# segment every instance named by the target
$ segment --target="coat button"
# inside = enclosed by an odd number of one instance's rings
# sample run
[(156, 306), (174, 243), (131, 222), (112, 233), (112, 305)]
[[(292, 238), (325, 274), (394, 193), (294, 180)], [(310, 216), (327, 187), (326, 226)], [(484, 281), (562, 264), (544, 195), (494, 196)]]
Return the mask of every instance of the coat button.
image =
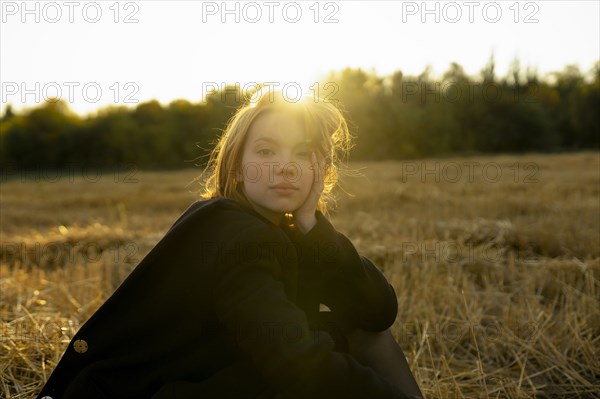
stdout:
[(86, 352), (88, 348), (88, 345), (86, 341), (81, 339), (78, 339), (80, 340), (76, 340), (73, 344), (73, 347), (76, 352), (81, 354)]

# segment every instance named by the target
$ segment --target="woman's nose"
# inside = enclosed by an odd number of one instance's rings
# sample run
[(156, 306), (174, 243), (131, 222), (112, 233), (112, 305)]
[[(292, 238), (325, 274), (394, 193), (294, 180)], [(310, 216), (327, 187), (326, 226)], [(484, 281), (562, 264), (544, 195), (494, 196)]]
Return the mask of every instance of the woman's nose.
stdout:
[(278, 162), (276, 169), (278, 174), (283, 175), (286, 179), (291, 180), (295, 180), (300, 172), (299, 165), (290, 158), (284, 157)]

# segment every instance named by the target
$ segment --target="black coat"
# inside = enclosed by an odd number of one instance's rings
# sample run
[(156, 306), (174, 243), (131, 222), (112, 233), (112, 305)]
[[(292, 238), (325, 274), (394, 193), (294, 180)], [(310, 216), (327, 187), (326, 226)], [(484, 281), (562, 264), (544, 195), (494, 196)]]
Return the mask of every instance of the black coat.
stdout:
[[(382, 331), (392, 326), (397, 314), (397, 301), (395, 292), (382, 273), (366, 258), (359, 255), (349, 239), (337, 231), (323, 214), (317, 210), (317, 223), (305, 236), (282, 224), (278, 227), (255, 211), (229, 199), (210, 199), (193, 203), (107, 300), (77, 332), (38, 397), (57, 399), (108, 398), (180, 399), (189, 398), (347, 398), (402, 398), (395, 388), (348, 354), (344, 335), (356, 327), (370, 331)], [(325, 304), (331, 312), (319, 312), (319, 304)]]

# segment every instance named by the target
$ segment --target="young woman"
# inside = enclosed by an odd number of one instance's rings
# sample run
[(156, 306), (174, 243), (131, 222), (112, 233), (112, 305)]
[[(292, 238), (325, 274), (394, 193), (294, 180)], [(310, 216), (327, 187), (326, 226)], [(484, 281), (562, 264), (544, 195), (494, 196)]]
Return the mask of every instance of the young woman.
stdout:
[(350, 138), (344, 118), (336, 107), (317, 98), (290, 102), (280, 93), (266, 91), (236, 112), (210, 158), (204, 197), (190, 206), (98, 311), (80, 328), (37, 398), (177, 398), (286, 398), (352, 398), (361, 399), (422, 397), (403, 355), (389, 329), (397, 315), (396, 293), (383, 274), (366, 258), (358, 254), (349, 239), (335, 229), (326, 217), (331, 191), (336, 183), (339, 159), (349, 147)]

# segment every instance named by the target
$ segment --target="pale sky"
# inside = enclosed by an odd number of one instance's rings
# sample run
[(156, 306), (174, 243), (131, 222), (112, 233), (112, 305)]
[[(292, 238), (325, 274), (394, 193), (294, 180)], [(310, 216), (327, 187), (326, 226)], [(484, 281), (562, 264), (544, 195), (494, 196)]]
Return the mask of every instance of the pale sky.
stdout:
[(0, 55), (1, 105), (11, 104), (17, 110), (44, 102), (46, 97), (60, 94), (78, 114), (88, 113), (108, 104), (131, 105), (154, 98), (165, 104), (181, 97), (193, 102), (200, 101), (209, 88), (227, 83), (252, 86), (253, 82), (276, 82), (280, 88), (286, 85), (306, 89), (327, 72), (349, 66), (375, 72), (380, 76), (400, 70), (409, 75), (420, 74), (428, 64), (432, 66), (434, 75), (442, 74), (452, 61), (461, 64), (470, 75), (478, 74), (494, 51), (498, 75), (503, 76), (513, 58), (519, 57), (523, 69), (528, 66), (537, 68), (540, 74), (561, 70), (568, 64), (578, 64), (586, 73), (600, 57), (599, 1), (395, 1), (255, 1), (202, 2), (198, 1), (27, 1), (1, 1)]

